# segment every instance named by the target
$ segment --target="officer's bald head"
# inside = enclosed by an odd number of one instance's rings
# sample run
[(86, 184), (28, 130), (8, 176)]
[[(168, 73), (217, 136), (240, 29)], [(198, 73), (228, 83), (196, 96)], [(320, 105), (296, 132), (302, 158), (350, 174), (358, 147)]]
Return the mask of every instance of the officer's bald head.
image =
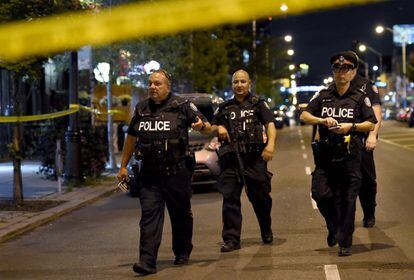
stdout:
[(241, 100), (243, 99), (249, 94), (251, 83), (249, 75), (245, 70), (240, 69), (235, 72), (232, 77), (232, 88), (236, 98)]
[(232, 77), (232, 81), (234, 81), (235, 77), (243, 77), (243, 78), (248, 80), (249, 82), (250, 80), (250, 78), (248, 72), (242, 69), (238, 69), (240, 70), (235, 71)]

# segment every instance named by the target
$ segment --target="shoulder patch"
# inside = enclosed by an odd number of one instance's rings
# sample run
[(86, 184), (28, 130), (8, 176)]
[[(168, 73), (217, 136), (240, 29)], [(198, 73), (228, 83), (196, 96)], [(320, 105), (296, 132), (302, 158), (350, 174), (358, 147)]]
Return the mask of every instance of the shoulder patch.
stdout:
[(379, 93), (378, 90), (377, 86), (373, 85), (372, 84), (372, 89), (374, 92), (378, 94)]
[(196, 112), (198, 112), (198, 109), (194, 103), (190, 102), (189, 104), (191, 109)]
[(371, 103), (369, 98), (367, 97), (364, 98), (364, 104), (365, 102), (366, 106), (371, 107)]

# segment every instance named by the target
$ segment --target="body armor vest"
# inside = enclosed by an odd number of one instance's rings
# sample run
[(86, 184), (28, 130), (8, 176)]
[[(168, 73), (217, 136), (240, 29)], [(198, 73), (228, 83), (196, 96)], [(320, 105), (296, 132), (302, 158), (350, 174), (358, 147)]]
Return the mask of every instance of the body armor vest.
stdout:
[(232, 140), (239, 142), (242, 153), (256, 152), (260, 152), (264, 146), (263, 139), (263, 126), (260, 121), (258, 117), (257, 106), (258, 102), (258, 98), (252, 97), (253, 101), (239, 107), (237, 106), (229, 106), (224, 108), (224, 113), (226, 117), (228, 124), (228, 131)]
[[(356, 132), (352, 132), (348, 135), (339, 135), (333, 132), (328, 132), (328, 134), (322, 137), (319, 142), (321, 152), (329, 162), (341, 162), (353, 158), (357, 156), (362, 146), (361, 137), (364, 133)], [(358, 89), (355, 89), (360, 95), (350, 95), (341, 105), (344, 107), (340, 107), (334, 101), (335, 98), (333, 92), (328, 90), (323, 97), (322, 106), (322, 117), (333, 117), (341, 122), (354, 122), (358, 120), (360, 116), (359, 108), (362, 102), (364, 102), (364, 93)]]
[(180, 103), (174, 100), (171, 105), (167, 106), (156, 113), (146, 112), (143, 112), (140, 107), (137, 112), (139, 120), (135, 126), (135, 129), (138, 134), (138, 149), (143, 158), (143, 160), (148, 162), (151, 161), (166, 164), (176, 163), (187, 155), (188, 138), (188, 134), (186, 126), (186, 117), (183, 113), (181, 107), (186, 101)]

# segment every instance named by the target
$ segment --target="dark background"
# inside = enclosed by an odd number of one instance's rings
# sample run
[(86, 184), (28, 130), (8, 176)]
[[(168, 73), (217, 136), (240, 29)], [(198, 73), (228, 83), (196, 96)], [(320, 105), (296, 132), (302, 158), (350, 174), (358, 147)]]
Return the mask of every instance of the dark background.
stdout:
[[(353, 40), (358, 40), (364, 42), (386, 56), (401, 56), (401, 47), (394, 46), (391, 33), (386, 31), (380, 35), (375, 33), (375, 27), (379, 24), (390, 27), (396, 24), (414, 24), (414, 1), (410, 0), (403, 1), (390, 1), (372, 4), (355, 6), (332, 10), (311, 13), (299, 16), (288, 16), (284, 18), (273, 19), (271, 23), (271, 34), (277, 36), (282, 36), (290, 33), (293, 37), (293, 46), (295, 50), (294, 61), (297, 63), (305, 63), (311, 65), (308, 79), (302, 79), (301, 84), (308, 83), (321, 84), (323, 79), (331, 74), (330, 72), (329, 57), (333, 54), (339, 51), (351, 49)], [(368, 51), (365, 55), (360, 57), (369, 61), (370, 67), (378, 63), (378, 56)], [(407, 47), (407, 57), (413, 46), (411, 45)], [(385, 64), (387, 61), (387, 57), (385, 57)]]

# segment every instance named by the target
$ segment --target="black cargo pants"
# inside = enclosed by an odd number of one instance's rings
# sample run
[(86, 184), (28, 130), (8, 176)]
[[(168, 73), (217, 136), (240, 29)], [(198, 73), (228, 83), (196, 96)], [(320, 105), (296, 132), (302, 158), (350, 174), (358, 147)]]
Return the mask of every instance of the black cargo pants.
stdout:
[[(231, 159), (221, 163), (221, 172), (217, 184), (217, 188), (223, 196), (222, 216), (223, 222), (222, 238), (225, 243), (239, 244), (240, 240), (242, 225), (241, 203), (240, 199), (243, 185), (238, 178), (235, 159)], [(271, 187), (271, 180), (272, 174), (267, 169), (267, 164), (258, 154), (250, 156), (243, 156), (243, 160), (245, 169), (245, 178), (247, 186), (247, 196), (253, 207), (260, 226), (261, 234), (268, 234), (271, 230), (271, 217), (272, 199), (270, 195)]]
[(361, 187), (359, 195), (361, 206), (363, 210), (364, 214), (364, 219), (375, 218), (376, 196), (377, 190), (376, 173), (374, 160), (373, 151), (366, 151), (365, 148), (362, 152), (362, 162), (361, 166), (362, 176), (362, 180)]
[(350, 247), (352, 244), (352, 237), (354, 229), (356, 201), (361, 185), (361, 156), (341, 162), (327, 163), (317, 166), (312, 174), (312, 197), (317, 203), (320, 212), (325, 219), (327, 227), (330, 232), (336, 234), (338, 241), (340, 247)]
[(165, 204), (170, 217), (172, 229), (172, 248), (175, 256), (189, 256), (192, 250), (193, 217), (192, 213), (190, 200), (192, 195), (192, 190), (190, 185), (192, 173), (186, 168), (182, 168), (172, 175), (161, 175), (143, 170), (142, 187), (140, 191), (141, 216), (140, 225), (140, 241), (139, 258), (140, 262), (154, 268), (156, 267), (156, 263), (158, 251), (161, 242), (164, 220)]

